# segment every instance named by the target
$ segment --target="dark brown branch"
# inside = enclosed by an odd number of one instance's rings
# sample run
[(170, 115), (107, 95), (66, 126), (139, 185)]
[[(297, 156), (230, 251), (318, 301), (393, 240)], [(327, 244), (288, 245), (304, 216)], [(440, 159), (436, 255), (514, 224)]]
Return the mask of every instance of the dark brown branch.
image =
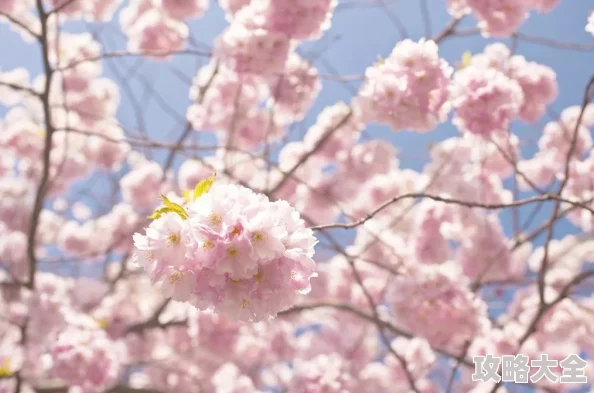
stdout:
[(434, 37), (433, 36), (433, 41), (437, 43), (439, 43), (442, 41), (455, 33), (455, 29), (462, 20), (462, 18), (453, 18), (443, 30)]
[[(348, 312), (360, 318), (381, 326), (392, 333), (409, 339), (414, 337), (414, 335), (401, 329), (386, 321), (380, 318), (376, 318), (372, 315), (356, 307), (346, 303), (328, 302), (316, 302), (318, 303), (313, 303), (297, 305), (287, 310), (278, 313), (279, 317), (299, 312), (321, 308), (330, 308)], [(456, 359), (458, 356), (438, 348), (433, 348), (434, 351), (448, 357)], [(473, 364), (470, 360), (464, 359), (460, 363), (469, 367), (473, 367)]]
[(41, 96), (46, 129), (42, 158), (43, 166), (40, 182), (36, 194), (28, 232), (28, 237), (27, 254), (29, 266), (27, 287), (33, 288), (35, 281), (36, 265), (37, 261), (35, 253), (35, 249), (37, 229), (40, 214), (48, 187), (49, 174), (50, 170), (50, 156), (52, 148), (52, 138), (54, 130), (52, 120), (52, 112), (50, 106), (50, 93), (53, 74), (54, 71), (50, 65), (49, 54), (47, 16), (44, 9), (42, 0), (37, 0), (37, 8), (41, 24), (42, 33), (40, 39), (45, 77), (45, 83), (44, 90)]
[(465, 201), (421, 193), (412, 193), (398, 196), (391, 199), (381, 205), (372, 212), (355, 222), (343, 224), (331, 224), (312, 227), (313, 230), (322, 230), (336, 228), (350, 229), (361, 225), (371, 219), (376, 215), (389, 206), (401, 200), (419, 198), (425, 198), (449, 204), (455, 204), (471, 208), (480, 208), (492, 210), (517, 207), (537, 202), (552, 201), (564, 202), (574, 206), (578, 206), (594, 213), (594, 209), (587, 206), (580, 202), (567, 200), (553, 194), (547, 194), (528, 198), (516, 201), (506, 204), (486, 204), (469, 201)]
[[(571, 142), (570, 148), (567, 154), (564, 170), (564, 176), (557, 192), (560, 197), (569, 180), (570, 176), (570, 167), (571, 159), (574, 154), (576, 147), (580, 128), (586, 108), (592, 99), (592, 88), (594, 85), (594, 74), (590, 79), (585, 89), (580, 113), (577, 119)], [(548, 260), (550, 244), (553, 237), (554, 226), (560, 211), (561, 201), (557, 200), (555, 204), (549, 224), (543, 257), (541, 263), (541, 267), (538, 273), (538, 278), (537, 282), (540, 299), (540, 303), (544, 305), (545, 299), (545, 281), (548, 268)]]
[(270, 196), (274, 195), (304, 163), (324, 145), (334, 133), (349, 121), (353, 114), (352, 110), (349, 110), (347, 114), (333, 127), (328, 130), (317, 142), (314, 147), (302, 156), (298, 162), (293, 165), (287, 172), (283, 172), (283, 176), (279, 182), (269, 190), (267, 194)]
[(7, 13), (0, 12), (0, 17), (4, 17), (5, 18), (22, 29), (24, 30), (33, 37), (38, 40), (40, 39), (40, 35), (31, 30), (31, 28), (9, 14)]
[(211, 57), (211, 53), (193, 49), (188, 49), (184, 50), (180, 50), (144, 51), (138, 52), (120, 51), (106, 52), (97, 56), (85, 58), (80, 60), (74, 61), (65, 66), (56, 69), (56, 71), (64, 71), (70, 69), (87, 62), (94, 62), (109, 58), (132, 57), (166, 57), (174, 55), (183, 55), (198, 56)]

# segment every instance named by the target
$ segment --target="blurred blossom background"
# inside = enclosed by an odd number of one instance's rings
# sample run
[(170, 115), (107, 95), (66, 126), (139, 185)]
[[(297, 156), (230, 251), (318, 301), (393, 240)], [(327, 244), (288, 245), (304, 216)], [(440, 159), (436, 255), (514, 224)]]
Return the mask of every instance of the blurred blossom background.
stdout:
[[(62, 1), (0, 1), (0, 150), (0, 286), (0, 393), (157, 393), (180, 392), (247, 393), (257, 392), (302, 393), (558, 392), (592, 392), (594, 319), (591, 152), (594, 106), (589, 105), (594, 67), (594, 33), (586, 29), (594, 7), (593, 0), (550, 1), (551, 9), (541, 13), (530, 7), (529, 17), (510, 31), (490, 36), (477, 25), (477, 10), (508, 9), (537, 0), (446, 1), (442, 0), (338, 0), (324, 32), (317, 39), (292, 41), (290, 49), (318, 70), (320, 89), (301, 117), (275, 126), (279, 138), (267, 144), (261, 136), (270, 124), (258, 116), (241, 119), (245, 140), (232, 143), (234, 93), (241, 84), (248, 107), (264, 111), (271, 102), (257, 98), (272, 92), (271, 72), (253, 76), (228, 66), (229, 53), (244, 47), (222, 39), (233, 19), (215, 0), (126, 1), (78, 0), (40, 18), (39, 3), (48, 12)], [(489, 80), (497, 65), (477, 66), (489, 44), (554, 70), (557, 91), (530, 123), (516, 111), (502, 130), (471, 131), (470, 120), (489, 128), (488, 110), (460, 121), (465, 100), (481, 88), (461, 86), (456, 75), (474, 67)], [(429, 101), (442, 92), (453, 109), (423, 132), (410, 125), (417, 113), (404, 102), (389, 123), (376, 120), (397, 101), (365, 103), (366, 77), (398, 57), (391, 52), (400, 44), (404, 58), (422, 52), (426, 41), (438, 37), (439, 58), (452, 67), (444, 85), (427, 94)], [(501, 384), (473, 382), (471, 356), (488, 354), (548, 354), (558, 361), (575, 352), (587, 361), (588, 384), (563, 385), (559, 383)], [(262, 235), (277, 242), (245, 258), (257, 269), (239, 278), (237, 265), (219, 269), (227, 275), (202, 277), (187, 265), (194, 256), (166, 248), (179, 243), (196, 253), (219, 241), (225, 247), (246, 230), (250, 251)], [(296, 217), (248, 198), (248, 190), (221, 192), (227, 184), (241, 184), (274, 199), (287, 199), (305, 221), (286, 232), (278, 222)], [(326, 120), (338, 129), (321, 153), (319, 145), (294, 169), (307, 189), (283, 180), (313, 138), (310, 130)], [(136, 32), (134, 22), (149, 10), (166, 11), (168, 6), (182, 11), (170, 29)], [(215, 171), (219, 169), (210, 197), (200, 196), (207, 206), (237, 206), (212, 217), (182, 194)], [(507, 166), (491, 142), (507, 143), (517, 137), (519, 167), (545, 190), (539, 194)], [(165, 194), (191, 218), (168, 222), (146, 218), (161, 205), (160, 194)], [(82, 73), (64, 82), (55, 57), (75, 52), (69, 60), (101, 64), (98, 75), (92, 66), (75, 68)], [(48, 176), (43, 175), (47, 133), (54, 134), (50, 150), (79, 155), (66, 165), (53, 162)], [(327, 108), (341, 114), (352, 102), (356, 110), (345, 127), (360, 128), (360, 140), (351, 143)], [(89, 7), (115, 6), (103, 22), (66, 13), (79, 2)], [(498, 110), (519, 97), (496, 95), (507, 86), (493, 82), (493, 91), (478, 100)], [(199, 106), (199, 84), (225, 104), (208, 113)], [(274, 246), (287, 250), (294, 245), (294, 268), (263, 270), (282, 259)], [(226, 152), (231, 146), (261, 159), (243, 162), (239, 158), (229, 174)], [(224, 222), (210, 243), (192, 236), (217, 220)], [(172, 56), (142, 54), (142, 46), (156, 46), (170, 44)], [(102, 133), (126, 146), (112, 150), (91, 137)], [(72, 111), (78, 112), (72, 141), (56, 124), (68, 124)], [(284, 65), (282, 42), (263, 66)], [(412, 205), (382, 203), (411, 192), (435, 197), (411, 196)], [(275, 317), (244, 321), (243, 309), (257, 303), (261, 308), (251, 314)], [(323, 0), (294, 0), (285, 7), (323, 7)], [(105, 122), (81, 121), (87, 108), (105, 114)], [(560, 115), (577, 136), (553, 132)], [(246, 282), (257, 287), (248, 299), (236, 294)], [(455, 15), (453, 6), (467, 3), (474, 13)], [(187, 42), (176, 42), (175, 31), (187, 25)], [(194, 19), (183, 9), (185, 1), (200, 9)], [(48, 94), (44, 76), (52, 66), (52, 94)], [(256, 5), (246, 25), (261, 23)], [(33, 39), (16, 25), (22, 24), (41, 34)], [(558, 215), (570, 205), (579, 211), (569, 218)], [(84, 80), (104, 77), (114, 83), (108, 86)], [(525, 93), (527, 105), (546, 93)], [(489, 260), (494, 266), (486, 278), (479, 272)], [(188, 270), (196, 278), (182, 295)], [(458, 166), (439, 176), (451, 158)], [(185, 228), (172, 238), (167, 225)], [(48, 128), (46, 110), (52, 111), (55, 124)], [(277, 276), (274, 290), (261, 283)], [(544, 161), (531, 160), (543, 152), (550, 153)], [(264, 0), (252, 0), (262, 7), (274, 7)], [(380, 74), (377, 84), (394, 82)], [(213, 291), (198, 295), (200, 285)], [(329, 204), (325, 195), (341, 200)]]

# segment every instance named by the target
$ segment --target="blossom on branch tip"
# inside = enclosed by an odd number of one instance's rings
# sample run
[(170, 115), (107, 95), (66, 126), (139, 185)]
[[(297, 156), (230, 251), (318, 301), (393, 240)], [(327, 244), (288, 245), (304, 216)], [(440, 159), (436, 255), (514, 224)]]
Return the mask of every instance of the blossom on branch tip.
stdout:
[(215, 55), (219, 57), (223, 65), (239, 74), (263, 76), (272, 73), (281, 73), (287, 61), (291, 45), (290, 39), (283, 35), (278, 33), (260, 28), (251, 29), (246, 27), (242, 24), (234, 22), (217, 38), (215, 46)]
[(471, 66), (456, 72), (450, 89), (451, 101), (453, 107), (456, 111), (453, 122), (462, 132), (467, 132), (487, 138), (493, 134), (501, 133), (506, 131), (510, 123), (519, 113), (524, 100), (524, 95), (520, 85), (514, 80), (508, 77), (502, 72), (492, 68), (486, 69)]
[(170, 17), (182, 21), (188, 18), (200, 18), (208, 8), (208, 0), (161, 0), (157, 0), (159, 7)]
[(453, 70), (446, 61), (439, 57), (437, 44), (433, 41), (426, 41), (422, 39), (417, 42), (407, 39), (397, 44), (388, 58), (367, 69), (366, 74), (366, 82), (360, 91), (356, 99), (356, 106), (358, 106), (365, 121), (389, 125), (394, 131), (409, 130), (424, 132), (432, 130), (439, 124), (445, 121), (449, 112), (448, 93), (448, 87)]
[(163, 196), (164, 207), (158, 208), (144, 234), (136, 233), (134, 239), (136, 248), (135, 259), (148, 273), (153, 283), (160, 287), (165, 296), (181, 301), (186, 301), (201, 309), (210, 309), (234, 319), (244, 321), (254, 321), (266, 319), (295, 304), (298, 293), (307, 293), (310, 289), (310, 278), (317, 276), (315, 264), (312, 258), (317, 241), (310, 230), (304, 227), (304, 222), (297, 211), (284, 201), (271, 202), (266, 196), (255, 193), (247, 188), (231, 184), (216, 184), (213, 176), (198, 184), (192, 197), (182, 206)]
[(252, 0), (250, 4), (240, 10), (235, 16), (235, 21), (243, 24), (249, 28), (260, 28), (283, 35), (293, 40), (315, 39), (320, 38), (323, 32), (330, 27), (332, 14), (338, 3), (338, 0), (302, 0), (298, 2), (282, 0)]

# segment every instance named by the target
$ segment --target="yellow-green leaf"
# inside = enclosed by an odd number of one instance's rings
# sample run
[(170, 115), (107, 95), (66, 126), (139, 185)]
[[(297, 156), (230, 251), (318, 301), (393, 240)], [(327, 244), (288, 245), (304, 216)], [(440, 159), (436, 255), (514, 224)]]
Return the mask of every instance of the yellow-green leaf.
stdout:
[(160, 209), (156, 209), (154, 213), (152, 215), (148, 216), (148, 218), (154, 220), (160, 218), (163, 214), (167, 213), (169, 209), (167, 208), (158, 208)]
[(175, 213), (179, 215), (184, 220), (188, 218), (188, 215), (184, 208), (180, 205), (170, 201), (168, 198), (161, 194), (161, 197), (165, 206), (160, 208), (156, 209), (152, 215), (148, 216), (148, 218), (153, 220), (158, 219), (164, 214), (169, 213)]
[(198, 183), (195, 188), (193, 194), (193, 200), (195, 200), (202, 195), (208, 192), (211, 188), (216, 178), (216, 172), (214, 175)]
[(165, 195), (161, 195), (163, 202), (168, 210), (166, 211), (169, 212), (174, 212), (178, 214), (183, 219), (187, 219), (188, 215), (184, 208), (180, 205), (170, 201)]
[(463, 53), (461, 61), (458, 65), (459, 70), (460, 69), (468, 67), (470, 65), (472, 57), (472, 53), (469, 51), (467, 51)]

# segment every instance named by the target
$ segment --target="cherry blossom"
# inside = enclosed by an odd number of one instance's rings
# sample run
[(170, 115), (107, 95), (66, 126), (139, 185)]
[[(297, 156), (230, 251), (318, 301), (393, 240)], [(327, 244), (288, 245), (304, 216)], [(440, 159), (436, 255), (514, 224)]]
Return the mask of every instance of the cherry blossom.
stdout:
[(99, 330), (91, 331), (81, 329), (61, 332), (57, 341), (52, 347), (51, 352), (53, 361), (52, 372), (58, 377), (76, 386), (91, 390), (98, 390), (110, 384), (116, 378), (119, 371), (119, 360), (116, 351), (112, 348), (113, 344), (106, 338), (104, 332)]
[(218, 0), (219, 6), (226, 12), (227, 18), (232, 19), (235, 14), (251, 2), (251, 0)]
[(522, 89), (524, 96), (524, 102), (520, 111), (520, 117), (526, 121), (531, 122), (535, 122), (544, 114), (546, 107), (556, 98), (558, 91), (558, 87), (554, 71), (548, 67), (532, 62), (527, 62), (522, 56), (513, 56), (510, 60), (508, 75), (517, 81)]
[(520, 112), (524, 99), (524, 95), (520, 86), (515, 80), (511, 79), (501, 72), (494, 69), (486, 69), (470, 66), (456, 73), (454, 77), (450, 92), (452, 101), (452, 105), (456, 112), (453, 122), (461, 131), (486, 137), (506, 131), (510, 123)]
[(298, 360), (295, 365), (295, 372), (290, 389), (290, 391), (332, 392), (348, 392), (354, 389), (355, 382), (351, 376), (344, 362), (343, 358), (334, 354), (329, 355), (321, 355), (309, 361)]
[(312, 104), (321, 89), (321, 85), (317, 70), (296, 54), (292, 53), (289, 57), (285, 66), (284, 72), (278, 78), (273, 78), (269, 83), (269, 87), (271, 94), (271, 101), (270, 105), (277, 119), (282, 119), (282, 123), (287, 123), (302, 120), (304, 115)]
[(451, 263), (434, 266), (421, 266), (413, 270), (406, 277), (396, 278), (391, 293), (388, 297), (391, 301), (397, 324), (416, 332), (427, 339), (430, 344), (440, 348), (459, 349), (469, 337), (479, 334), (488, 327), (485, 304), (456, 279), (457, 271)]
[(497, 1), (499, 0), (491, 1), (466, 0), (466, 2), (473, 12), (479, 19), (478, 25), (485, 34), (491, 36), (502, 37), (511, 35), (528, 17), (529, 1), (515, 1), (511, 0)]
[(319, 1), (309, 0), (303, 1), (296, 4), (281, 1), (265, 0), (252, 0), (247, 6), (242, 8), (235, 16), (235, 20), (239, 23), (244, 24), (250, 28), (262, 28), (268, 31), (284, 35), (292, 39), (308, 39), (319, 38), (323, 31), (327, 30), (330, 26), (332, 13), (338, 2), (335, 0), (323, 0)]
[[(176, 204), (177, 213), (166, 213), (161, 217), (157, 217), (146, 230), (146, 235), (135, 234), (136, 258), (167, 297), (171, 297), (175, 300), (190, 302), (200, 309), (210, 308), (238, 320), (259, 320), (274, 315), (294, 303), (298, 292), (307, 293), (310, 289), (309, 279), (316, 276), (312, 248), (317, 242), (309, 230), (305, 229), (298, 213), (286, 201), (270, 202), (266, 197), (239, 186), (214, 184), (213, 188), (188, 205), (186, 209)], [(166, 207), (173, 203), (166, 199)]]
[(261, 28), (249, 28), (238, 22), (233, 22), (217, 40), (216, 45), (216, 54), (220, 57), (223, 64), (229, 68), (240, 74), (258, 75), (259, 76), (270, 73), (281, 73), (285, 66), (291, 45), (290, 39), (279, 33)]
[(438, 57), (438, 47), (434, 42), (421, 40), (417, 43), (410, 40), (404, 40), (396, 46), (388, 58), (367, 69), (366, 74), (367, 82), (359, 94), (359, 104), (365, 120), (390, 125), (394, 131), (409, 129), (417, 131), (428, 131), (445, 120), (449, 110), (447, 89), (452, 70), (446, 62)]
[(172, 18), (180, 20), (184, 20), (186, 18), (196, 18), (201, 17), (208, 7), (208, 1), (206, 0), (191, 1), (169, 0), (159, 0), (159, 6), (164, 10), (166, 14)]

